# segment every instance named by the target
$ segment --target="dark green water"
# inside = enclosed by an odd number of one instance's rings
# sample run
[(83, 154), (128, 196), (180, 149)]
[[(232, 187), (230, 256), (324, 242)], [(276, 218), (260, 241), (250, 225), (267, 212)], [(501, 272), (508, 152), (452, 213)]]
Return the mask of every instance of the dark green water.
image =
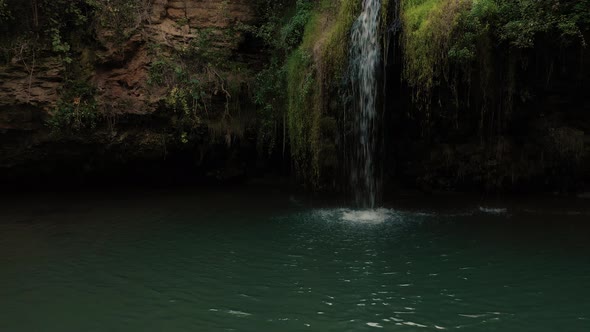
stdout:
[(587, 200), (535, 200), (503, 202), (458, 199), (392, 200), (390, 207), (372, 211), (354, 211), (335, 207), (331, 204), (305, 201), (271, 189), (263, 191), (233, 191), (206, 193), (153, 193), (54, 195), (18, 195), (2, 199), (0, 214), (0, 332), (38, 331), (172, 331), (361, 331), (368, 330), (405, 331), (451, 330), (478, 331), (590, 331), (590, 213)]

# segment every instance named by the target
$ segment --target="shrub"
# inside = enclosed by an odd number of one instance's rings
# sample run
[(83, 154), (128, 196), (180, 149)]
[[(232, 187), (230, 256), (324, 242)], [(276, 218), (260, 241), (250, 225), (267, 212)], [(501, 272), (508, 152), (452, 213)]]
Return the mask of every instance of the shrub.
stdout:
[(64, 86), (56, 107), (52, 113), (51, 117), (48, 121), (48, 125), (52, 128), (52, 131), (61, 133), (76, 132), (86, 129), (95, 129), (99, 118), (97, 111), (97, 105), (95, 99), (95, 95), (96, 91), (94, 87), (83, 81), (67, 81)]

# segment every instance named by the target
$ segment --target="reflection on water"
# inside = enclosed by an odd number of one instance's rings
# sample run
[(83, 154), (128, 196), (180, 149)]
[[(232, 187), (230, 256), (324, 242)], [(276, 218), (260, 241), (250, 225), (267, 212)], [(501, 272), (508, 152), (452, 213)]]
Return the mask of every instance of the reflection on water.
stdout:
[(0, 331), (358, 331), (379, 329), (401, 331), (455, 330), (472, 331), (587, 331), (590, 327), (590, 282), (588, 208), (585, 200), (574, 204), (476, 202), (454, 199), (452, 204), (417, 200), (371, 211), (335, 207), (329, 202), (306, 201), (268, 190), (261, 192), (148, 193), (120, 195), (38, 195), (6, 198), (0, 211)]

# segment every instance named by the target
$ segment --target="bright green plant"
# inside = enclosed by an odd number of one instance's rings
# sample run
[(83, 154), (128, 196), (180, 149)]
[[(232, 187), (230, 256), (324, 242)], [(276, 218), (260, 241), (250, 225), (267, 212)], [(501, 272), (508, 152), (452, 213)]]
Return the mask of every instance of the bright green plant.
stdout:
[(316, 2), (308, 0), (299, 0), (294, 3), (290, 10), (284, 10), (288, 18), (281, 18), (269, 14), (267, 23), (249, 30), (256, 36), (266, 41), (268, 46), (272, 51), (272, 58), (268, 67), (258, 75), (254, 97), (260, 113), (263, 140), (273, 146), (277, 135), (283, 135), (283, 143), (288, 142), (296, 170), (310, 185), (316, 186), (320, 175), (320, 155), (322, 148), (322, 121), (333, 96), (333, 91), (343, 83), (348, 63), (348, 46), (350, 38), (350, 30), (360, 10), (361, 1), (336, 1), (324, 0)]
[(471, 0), (404, 0), (401, 6), (401, 17), (403, 24), (403, 30), (402, 41), (404, 53), (404, 77), (415, 90), (416, 101), (421, 102), (427, 105), (430, 101), (432, 88), (440, 83), (449, 67), (448, 59), (452, 38), (459, 22), (460, 13), (470, 10)]

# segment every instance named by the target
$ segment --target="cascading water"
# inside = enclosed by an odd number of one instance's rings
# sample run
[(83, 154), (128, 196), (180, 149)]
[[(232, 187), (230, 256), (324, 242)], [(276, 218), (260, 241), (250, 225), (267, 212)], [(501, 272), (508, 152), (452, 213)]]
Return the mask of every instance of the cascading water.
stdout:
[(351, 35), (350, 68), (349, 74), (354, 100), (354, 132), (352, 146), (351, 183), (357, 205), (361, 207), (374, 208), (378, 191), (377, 174), (375, 162), (375, 156), (377, 149), (377, 128), (378, 78), (378, 71), (381, 60), (381, 50), (379, 36), (379, 24), (381, 5), (381, 0), (363, 0), (363, 7), (362, 12), (354, 24)]

